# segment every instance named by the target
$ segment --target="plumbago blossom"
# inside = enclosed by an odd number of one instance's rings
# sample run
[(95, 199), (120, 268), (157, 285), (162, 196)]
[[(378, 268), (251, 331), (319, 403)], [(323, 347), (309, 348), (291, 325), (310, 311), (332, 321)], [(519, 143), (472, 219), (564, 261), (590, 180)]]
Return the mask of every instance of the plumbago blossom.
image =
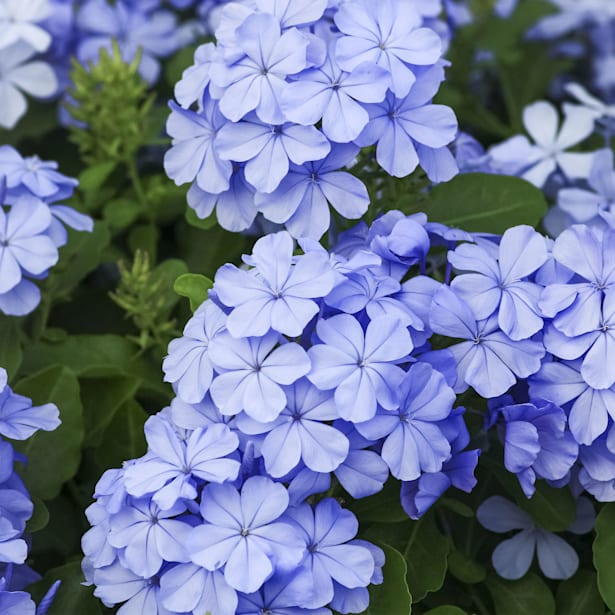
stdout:
[(59, 173), (55, 162), (42, 161), (36, 156), (24, 158), (11, 146), (0, 146), (0, 311), (10, 316), (22, 316), (34, 310), (40, 301), (40, 291), (32, 279), (44, 279), (58, 260), (58, 249), (67, 242), (67, 226), (79, 231), (93, 231), (93, 220), (67, 206), (57, 203), (72, 196), (77, 181)]
[(24, 533), (27, 521), (33, 514), (34, 506), (26, 488), (14, 467), (14, 461), (25, 462), (25, 458), (14, 450), (13, 445), (6, 438), (13, 440), (26, 440), (39, 430), (52, 431), (60, 425), (58, 408), (52, 402), (41, 406), (34, 406), (29, 398), (14, 393), (8, 383), (7, 372), (0, 366), (0, 528), (0, 611), (10, 613), (23, 613), (24, 615), (45, 614), (50, 606), (59, 585), (59, 581), (53, 584), (37, 608), (27, 592), (23, 591), (26, 585), (41, 577), (25, 563), (28, 551), (27, 537)]
[[(501, 237), (474, 235), (427, 221), (425, 214), (406, 215), (395, 211), (342, 233), (329, 252), (308, 238), (299, 242), (300, 251), (285, 230), (258, 240), (241, 268), (226, 264), (217, 271), (211, 293), (187, 324), (182, 338), (172, 341), (162, 369), (177, 394), (172, 404), (146, 422), (147, 454), (103, 475), (87, 514), (92, 527), (83, 538), (84, 573), (106, 606), (122, 604), (119, 613), (238, 613), (279, 608), (317, 613), (360, 612), (369, 607), (368, 585), (381, 582), (382, 551), (360, 538), (352, 501), (379, 492), (390, 477), (401, 481), (400, 502), (411, 519), (420, 519), (451, 486), (470, 493), (480, 452), (471, 442), (462, 407), (456, 406), (456, 394), (470, 389), (490, 402), (484, 428), (500, 437), (506, 469), (516, 475), (527, 498), (532, 496), (540, 479), (578, 494), (584, 489), (602, 501), (614, 500), (615, 452), (613, 424), (615, 388), (608, 361), (594, 361), (592, 352), (611, 352), (611, 233), (574, 226), (553, 243), (528, 226), (513, 227)], [(541, 566), (556, 579), (572, 575), (577, 560), (557, 562), (563, 543), (519, 513), (514, 524), (497, 525), (523, 532), (493, 558), (497, 572), (509, 578), (523, 575), (537, 547)], [(447, 245), (453, 281), (445, 284), (424, 274), (431, 248)], [(522, 550), (512, 568), (505, 566), (508, 551)], [(346, 504), (331, 496), (344, 490)]]
[[(92, 528), (83, 538), (84, 570), (98, 597), (108, 606), (124, 602), (119, 612), (132, 612), (144, 603), (157, 613), (249, 613), (254, 609), (299, 609), (317, 614), (359, 612), (369, 607), (368, 585), (382, 582), (383, 552), (358, 536), (358, 519), (335, 498), (324, 496), (334, 482), (356, 499), (380, 492), (390, 474), (411, 486), (426, 475), (456, 474), (449, 483), (469, 492), (473, 486), (478, 450), (463, 458), (468, 442), (462, 408), (454, 408), (455, 394), (442, 373), (422, 359), (414, 344), (430, 334), (429, 307), (438, 282), (419, 275), (402, 284), (399, 279), (424, 267), (430, 245), (425, 216), (406, 217), (398, 213), (373, 225), (370, 237), (356, 242), (347, 234), (330, 253), (311, 240), (301, 241), (303, 250), (297, 254), (290, 234), (282, 232), (259, 239), (241, 269), (228, 264), (219, 269), (209, 298), (195, 313), (182, 338), (171, 343), (163, 370), (178, 394), (171, 405), (146, 423), (147, 454), (103, 475), (88, 513)], [(403, 229), (414, 231), (407, 244), (400, 243)], [(130, 593), (118, 589), (130, 582)]]
[(167, 129), (174, 142), (165, 157), (165, 171), (177, 184), (192, 183), (187, 201), (201, 219), (215, 212), (221, 225), (231, 231), (247, 230), (258, 215), (285, 226), (294, 237), (320, 238), (330, 226), (330, 206), (347, 219), (361, 218), (370, 202), (364, 184), (344, 168), (351, 167), (361, 147), (377, 144), (377, 161), (389, 174), (404, 177), (421, 165), (433, 182), (445, 181), (457, 173), (456, 161), (446, 146), (454, 140), (458, 125), (452, 109), (431, 103), (444, 79), (443, 42), (434, 29), (438, 11), (426, 10), (425, 2), (385, 0), (376, 4), (363, 0), (351, 0), (337, 6), (322, 0), (308, 3), (301, 0), (257, 0), (253, 2), (231, 3), (220, 11), (215, 44), (208, 43), (196, 49), (194, 61), (177, 84)]

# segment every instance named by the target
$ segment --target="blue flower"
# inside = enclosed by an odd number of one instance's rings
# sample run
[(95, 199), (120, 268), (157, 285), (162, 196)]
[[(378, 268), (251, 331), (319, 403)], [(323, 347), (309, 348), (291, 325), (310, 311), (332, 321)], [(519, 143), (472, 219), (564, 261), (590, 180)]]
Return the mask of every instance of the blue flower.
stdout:
[(245, 163), (245, 178), (258, 191), (264, 193), (272, 193), (288, 173), (290, 161), (298, 165), (310, 161), (319, 160), (327, 156), (331, 148), (329, 142), (323, 134), (313, 126), (300, 126), (290, 123), (275, 125), (262, 122), (251, 114), (236, 123), (228, 123), (221, 128), (217, 137), (217, 146), (219, 154), (222, 159)]
[(226, 324), (229, 332), (235, 337), (264, 335), (272, 329), (292, 337), (300, 336), (308, 322), (319, 312), (319, 305), (313, 300), (327, 294), (333, 288), (334, 278), (329, 260), (319, 253), (313, 252), (293, 258), (293, 240), (287, 232), (280, 232), (260, 239), (254, 246), (250, 262), (255, 268), (248, 272), (229, 264), (223, 266), (216, 272), (214, 289), (221, 302), (232, 308)]
[(463, 244), (454, 251), (449, 253), (449, 261), (458, 271), (465, 272), (453, 280), (451, 287), (472, 309), (478, 319), (485, 319), (497, 312), (499, 326), (505, 334), (514, 340), (527, 339), (542, 329), (543, 321), (538, 305), (538, 301), (542, 288), (527, 278), (543, 265), (548, 257), (545, 239), (530, 226), (516, 226), (506, 231), (501, 239), (497, 259), (492, 257), (486, 250), (477, 245)]
[(288, 571), (294, 569), (303, 559), (305, 552), (305, 542), (298, 530), (284, 515), (288, 507), (289, 499), (285, 487), (261, 476), (253, 476), (245, 481), (240, 492), (228, 484), (221, 485), (211, 484), (204, 487), (201, 503), (201, 513), (206, 523), (193, 529), (189, 544), (192, 562), (209, 570), (216, 570), (224, 567), (224, 577), (230, 586), (245, 593), (256, 592), (265, 581), (277, 571)]
[(0, 146), (0, 175), (6, 175), (7, 189), (12, 196), (19, 196), (23, 194), (30, 194), (51, 203), (59, 201), (72, 196), (73, 190), (78, 184), (77, 180), (63, 175), (57, 171), (58, 163), (51, 161), (43, 161), (36, 156), (23, 158), (12, 146)]
[(289, 510), (288, 515), (300, 529), (307, 553), (300, 575), (305, 577), (308, 585), (313, 587), (313, 597), (301, 605), (308, 608), (316, 608), (324, 606), (332, 600), (334, 591), (333, 580), (347, 588), (365, 587), (369, 584), (375, 568), (375, 562), (370, 550), (360, 545), (349, 544), (355, 537), (358, 531), (358, 521), (354, 514), (342, 508), (338, 502), (330, 497), (322, 500), (313, 508), (307, 503)]
[(352, 144), (332, 144), (331, 153), (321, 160), (306, 163), (301, 166), (291, 164), (287, 175), (280, 183), (276, 190), (269, 194), (257, 194), (255, 201), (256, 205), (266, 218), (274, 222), (283, 223), (294, 237), (308, 237), (318, 240), (329, 227), (330, 221), (329, 204), (345, 218), (356, 219), (364, 214), (369, 204), (369, 195), (364, 185), (359, 179), (340, 169), (351, 163), (360, 149)]
[(604, 433), (612, 422), (608, 418), (615, 419), (615, 384), (607, 389), (595, 389), (586, 382), (581, 373), (581, 361), (545, 362), (539, 371), (529, 379), (530, 395), (546, 399), (568, 410), (568, 424), (570, 431), (578, 443), (584, 445), (591, 445), (594, 440)]
[(543, 400), (534, 400), (529, 403), (502, 406), (495, 411), (504, 418), (504, 465), (509, 472), (516, 474), (523, 491), (529, 499), (535, 492), (534, 483), (537, 477), (549, 480), (560, 480), (566, 476), (576, 461), (578, 454), (578, 446), (570, 432), (566, 430), (566, 416), (563, 410), (554, 404)]
[(412, 351), (412, 343), (408, 332), (397, 319), (384, 316), (371, 321), (364, 332), (360, 323), (352, 315), (340, 314), (325, 320), (320, 320), (317, 325), (318, 338), (324, 343), (313, 345), (308, 352), (313, 367), (307, 377), (320, 390), (335, 389), (334, 398), (341, 418), (355, 422), (366, 421), (376, 415), (377, 403), (389, 411), (398, 407), (398, 388), (404, 376), (403, 370), (395, 364), (406, 357)]
[(165, 571), (160, 578), (160, 600), (163, 606), (173, 613), (205, 613), (209, 612), (221, 615), (235, 615), (238, 601), (236, 591), (226, 583), (223, 573), (218, 570), (210, 571), (191, 563), (180, 563)]
[(215, 208), (218, 221), (220, 225), (227, 230), (234, 232), (244, 231), (252, 225), (258, 212), (255, 203), (255, 190), (246, 180), (243, 165), (234, 164), (232, 173), (229, 182), (229, 189), (219, 193), (207, 192), (201, 189), (197, 183), (193, 183), (188, 192), (187, 197), (188, 204), (195, 212), (198, 218), (204, 219), (210, 216)]
[(453, 390), (447, 385), (443, 376), (426, 363), (417, 363), (412, 365), (399, 385), (400, 397), (399, 409), (395, 411), (381, 411), (367, 423), (358, 423), (356, 427), (359, 433), (372, 440), (383, 439), (381, 455), (388, 465), (393, 476), (404, 481), (411, 481), (419, 478), (422, 472), (439, 472), (451, 453), (450, 442), (437, 424), (450, 416), (455, 397)]
[(0, 367), (0, 435), (16, 440), (24, 440), (30, 437), (38, 430), (52, 431), (60, 425), (59, 410), (55, 404), (51, 403), (33, 407), (31, 399), (14, 393), (6, 383), (6, 371)]
[(504, 533), (518, 529), (522, 531), (500, 543), (493, 552), (492, 559), (495, 570), (501, 577), (512, 580), (518, 579), (524, 576), (531, 565), (535, 552), (537, 552), (539, 566), (546, 577), (553, 579), (568, 579), (576, 572), (579, 562), (576, 551), (560, 537), (553, 533), (536, 526), (529, 514), (501, 496), (492, 496), (482, 503), (477, 510), (478, 521), (486, 528), (493, 532)]
[(281, 385), (289, 385), (308, 373), (311, 363), (305, 350), (295, 343), (286, 343), (278, 344), (281, 340), (280, 335), (272, 331), (261, 338), (246, 338), (236, 339), (227, 333), (220, 334), (211, 343), (209, 349), (211, 359), (219, 374), (214, 380), (210, 389), (212, 398), (223, 415), (238, 414), (242, 409), (251, 417), (262, 422), (274, 421), (286, 406), (287, 400)]
[(58, 251), (46, 232), (51, 222), (51, 213), (46, 205), (40, 200), (24, 197), (13, 204), (7, 213), (0, 205), (0, 295), (9, 291), (20, 283), (24, 274), (37, 275), (43, 274), (58, 261)]
[(192, 526), (176, 516), (186, 511), (186, 505), (179, 503), (168, 509), (162, 510), (149, 498), (131, 499), (121, 510), (110, 519), (110, 531), (108, 537), (109, 544), (118, 549), (122, 549), (121, 561), (134, 573), (144, 577), (150, 577), (158, 573), (164, 561), (189, 562), (190, 558), (186, 549)]
[[(615, 384), (615, 375), (610, 367), (615, 356), (615, 292), (612, 290), (605, 294), (602, 304), (596, 316), (599, 320), (595, 328), (575, 337), (570, 337), (556, 328), (555, 322), (545, 329), (544, 342), (546, 349), (554, 355), (562, 359), (571, 360), (582, 358), (580, 371), (586, 383), (596, 389), (608, 389)], [(580, 306), (584, 314), (589, 315), (589, 306)]]
[(551, 252), (555, 260), (578, 276), (575, 280), (548, 285), (543, 292), (538, 304), (545, 316), (553, 319), (553, 326), (568, 337), (572, 338), (600, 328), (602, 315), (601, 309), (603, 296), (615, 285), (615, 262), (611, 257), (615, 240), (615, 229), (609, 229), (602, 233), (583, 225), (575, 225), (562, 233), (556, 240)]
[(393, 0), (384, 0), (376, 5), (362, 0), (344, 3), (334, 15), (334, 23), (343, 35), (337, 42), (335, 50), (337, 60), (342, 69), (351, 71), (363, 62), (374, 62), (389, 72), (391, 81), (391, 89), (398, 98), (406, 96), (416, 80), (411, 65), (432, 65), (440, 58), (442, 51), (442, 43), (438, 34), (429, 28), (423, 28), (421, 16), (414, 6), (409, 4), (400, 4)]
[(457, 132), (457, 122), (454, 112), (448, 107), (431, 103), (443, 78), (443, 67), (438, 64), (419, 74), (416, 82), (405, 97), (399, 99), (390, 91), (382, 103), (367, 106), (369, 113), (369, 120), (355, 142), (362, 146), (377, 143), (376, 158), (381, 167), (390, 174), (396, 177), (404, 177), (413, 172), (420, 163), (431, 180), (436, 182), (450, 180), (458, 171), (454, 156), (444, 147), (453, 140)]
[(168, 104), (173, 110), (167, 122), (167, 131), (173, 140), (171, 149), (166, 152), (164, 159), (165, 173), (179, 185), (195, 180), (197, 185), (204, 191), (216, 194), (226, 191), (229, 187), (229, 181), (232, 171), (232, 163), (221, 159), (218, 153), (216, 141), (218, 132), (227, 121), (220, 112), (216, 101), (206, 98), (202, 111), (198, 112), (182, 108), (172, 101)]
[(233, 63), (229, 64), (220, 59), (212, 64), (210, 71), (211, 82), (224, 90), (220, 100), (220, 109), (226, 118), (236, 122), (253, 110), (261, 121), (272, 124), (282, 124), (286, 118), (280, 107), (282, 93), (286, 85), (286, 77), (300, 72), (307, 66), (307, 55), (308, 39), (294, 27), (282, 33), (280, 23), (273, 15), (266, 13), (255, 13), (245, 18), (234, 33), (237, 49), (233, 50), (238, 57)]
[(183, 336), (170, 342), (167, 355), (163, 361), (164, 381), (172, 383), (177, 394), (181, 399), (189, 403), (198, 403), (202, 401), (212, 382), (214, 375), (214, 369), (208, 354), (209, 342), (225, 328), (226, 316), (218, 306), (210, 300), (206, 300), (196, 311), (184, 328)]
[(223, 424), (212, 425), (205, 429), (197, 429), (192, 431), (185, 442), (180, 439), (169, 422), (157, 416), (149, 419), (145, 427), (149, 451), (145, 458), (125, 469), (126, 490), (137, 497), (153, 493), (153, 501), (164, 510), (172, 508), (180, 498), (192, 499), (196, 497), (196, 480), (205, 481), (222, 482), (236, 479), (240, 464), (236, 459), (227, 458), (238, 448), (238, 438)]
[(93, 581), (96, 586), (94, 593), (108, 608), (119, 603), (124, 603), (118, 611), (118, 615), (129, 615), (145, 613), (149, 615), (174, 615), (161, 604), (159, 581), (158, 577), (144, 578), (134, 573), (116, 561), (114, 564), (94, 570)]
[(513, 341), (499, 330), (496, 319), (492, 318), (479, 322), (468, 305), (448, 287), (443, 287), (434, 294), (430, 316), (430, 325), (432, 330), (437, 333), (466, 341), (453, 345), (441, 351), (435, 351), (425, 356), (425, 360), (435, 363), (429, 356), (442, 361), (452, 356), (457, 368), (457, 377), (453, 388), (458, 393), (464, 391), (469, 384), (483, 397), (487, 399), (501, 395), (514, 385), (518, 378), (526, 378), (539, 370), (545, 351), (543, 344), (532, 340)]
[(250, 434), (266, 433), (261, 449), (267, 471), (273, 477), (282, 477), (295, 468), (301, 460), (311, 471), (324, 473), (334, 471), (347, 457), (349, 450), (349, 442), (347, 437), (333, 426), (328, 425), (325, 421), (335, 420), (339, 416), (331, 393), (319, 391), (305, 379), (301, 379), (290, 387), (285, 388), (287, 406), (273, 423), (260, 423), (243, 416), (238, 416), (238, 427), (243, 433)]
[(340, 143), (347, 143), (357, 138), (370, 119), (362, 103), (373, 103), (382, 101), (388, 88), (389, 73), (374, 63), (366, 62), (360, 64), (350, 72), (343, 71), (336, 62), (331, 43), (326, 60), (322, 66), (309, 69), (301, 73), (295, 81), (289, 83), (283, 91), (281, 101), (282, 111), (288, 120), (304, 125), (313, 125), (322, 119), (322, 130), (330, 140)]

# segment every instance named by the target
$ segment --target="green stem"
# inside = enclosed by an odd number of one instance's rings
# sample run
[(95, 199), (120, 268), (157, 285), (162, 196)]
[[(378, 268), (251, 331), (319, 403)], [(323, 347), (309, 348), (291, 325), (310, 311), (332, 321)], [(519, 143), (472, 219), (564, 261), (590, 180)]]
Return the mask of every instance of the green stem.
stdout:
[(32, 328), (32, 342), (39, 342), (47, 326), (48, 321), (52, 305), (51, 295), (51, 291), (48, 287), (41, 289), (41, 302), (38, 309), (35, 313)]
[(151, 225), (155, 224), (155, 219), (152, 212), (148, 206), (147, 199), (138, 172), (135, 161), (136, 160), (132, 159), (126, 163), (127, 165), (128, 174), (130, 178), (138, 200), (143, 212), (147, 217)]
[(472, 600), (476, 607), (478, 612), (481, 615), (490, 615), (491, 612), (486, 606), (482, 599), (474, 588), (470, 586), (469, 589), (469, 594)]

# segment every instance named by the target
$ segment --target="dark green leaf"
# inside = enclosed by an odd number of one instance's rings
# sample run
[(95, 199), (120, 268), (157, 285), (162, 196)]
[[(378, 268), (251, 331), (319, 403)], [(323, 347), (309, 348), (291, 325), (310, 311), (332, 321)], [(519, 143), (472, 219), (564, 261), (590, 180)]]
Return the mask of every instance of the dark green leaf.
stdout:
[(608, 608), (615, 612), (615, 503), (608, 503), (602, 509), (598, 515), (595, 526), (596, 533), (596, 537), (593, 544), (593, 560), (595, 568), (597, 572), (598, 586), (601, 595)]
[(382, 543), (381, 547), (385, 553), (386, 561), (383, 570), (384, 584), (370, 586), (370, 604), (365, 614), (370, 615), (410, 615), (412, 608), (412, 599), (406, 579), (407, 567), (404, 557), (395, 549)]
[(144, 388), (165, 396), (170, 394), (170, 387), (163, 383), (160, 376), (160, 366), (147, 361), (144, 357), (139, 355), (136, 345), (122, 336), (110, 334), (106, 335), (73, 335), (59, 343), (40, 342), (29, 347), (24, 360), (24, 370), (31, 372), (50, 364), (63, 364), (69, 367), (80, 377), (96, 378), (100, 377), (131, 376), (142, 380)]
[(21, 364), (23, 356), (20, 340), (20, 334), (19, 321), (15, 318), (0, 314), (0, 367), (4, 367), (8, 373), (9, 381), (15, 376)]
[(495, 615), (555, 615), (555, 600), (548, 586), (536, 575), (530, 573), (518, 581), (508, 581), (494, 575), (490, 576), (487, 581), (487, 586), (495, 604)]
[(194, 312), (207, 298), (208, 292), (213, 286), (213, 282), (208, 278), (202, 275), (186, 273), (180, 276), (175, 280), (174, 287), (174, 291), (180, 296), (189, 298), (191, 309)]
[(548, 209), (543, 192), (528, 182), (519, 178), (478, 173), (459, 174), (450, 181), (436, 186), (431, 192), (424, 206), (430, 220), (461, 228), (470, 232), (487, 232), (500, 234), (510, 227), (521, 224), (537, 225)]
[(85, 580), (79, 562), (75, 561), (50, 570), (45, 574), (44, 578), (28, 588), (38, 601), (56, 580), (60, 579), (61, 583), (48, 615), (97, 615), (102, 613), (101, 604), (93, 595), (93, 588), (80, 585)]
[(128, 242), (132, 252), (140, 250), (149, 254), (151, 263), (155, 261), (157, 257), (158, 230), (155, 225), (143, 224), (133, 228), (128, 237)]
[(69, 231), (69, 243), (61, 249), (59, 262), (50, 275), (49, 284), (54, 296), (65, 296), (71, 293), (84, 278), (101, 264), (105, 248), (109, 245), (111, 238), (107, 225), (103, 222), (96, 221), (93, 233)]
[(467, 615), (465, 611), (455, 606), (449, 605), (444, 605), (427, 611), (424, 615)]
[(404, 521), (408, 521), (408, 516), (401, 506), (400, 497), (401, 482), (392, 478), (385, 483), (383, 490), (378, 493), (371, 496), (353, 501), (348, 506), (358, 518), (361, 523), (398, 523)]
[(66, 367), (57, 365), (48, 368), (19, 382), (15, 388), (16, 392), (32, 398), (35, 405), (40, 405), (50, 402), (55, 403), (59, 409), (62, 423), (57, 429), (51, 432), (38, 431), (26, 441), (15, 443), (15, 449), (27, 456), (27, 466), (20, 472), (31, 494), (46, 500), (54, 498), (60, 491), (63, 484), (75, 475), (79, 466), (84, 430), (79, 383), (74, 373)]
[(140, 379), (129, 376), (118, 376), (111, 378), (83, 379), (81, 386), (81, 394), (84, 410), (85, 434), (84, 447), (99, 446), (104, 432), (114, 417), (119, 407), (134, 396), (140, 385)]
[(403, 555), (407, 563), (407, 577), (408, 585), (414, 601), (421, 601), (427, 593), (437, 591), (443, 584), (447, 568), (447, 559), (450, 548), (450, 540), (441, 534), (436, 525), (433, 515), (428, 512), (423, 518), (414, 522), (410, 521), (401, 523), (378, 524), (370, 527), (366, 533), (367, 538), (393, 546)]
[(459, 550), (454, 550), (450, 555), (448, 559), (448, 564), (449, 570), (454, 577), (464, 583), (471, 584), (481, 583), (486, 577), (486, 567), (468, 557)]
[(41, 530), (46, 527), (49, 521), (49, 512), (47, 507), (41, 499), (35, 496), (30, 496), (34, 505), (33, 515), (28, 521), (26, 527), (26, 532), (31, 533)]
[(560, 583), (556, 595), (557, 615), (576, 615), (583, 614), (602, 615), (605, 611), (605, 606), (598, 591), (596, 575), (594, 571), (584, 570), (579, 570), (573, 577)]
[(129, 400), (120, 407), (104, 433), (100, 447), (96, 451), (96, 459), (103, 469), (121, 466), (124, 461), (141, 456), (145, 453), (147, 447), (143, 428), (148, 416), (141, 406), (133, 400)]

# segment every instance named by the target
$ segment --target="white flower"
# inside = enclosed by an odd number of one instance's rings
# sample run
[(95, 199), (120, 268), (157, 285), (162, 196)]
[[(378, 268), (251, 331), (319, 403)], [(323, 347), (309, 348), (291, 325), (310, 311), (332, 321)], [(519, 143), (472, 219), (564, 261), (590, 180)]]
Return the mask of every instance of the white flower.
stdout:
[(553, 105), (546, 101), (539, 101), (525, 107), (523, 114), (523, 124), (535, 143), (531, 144), (527, 137), (518, 135), (489, 149), (493, 168), (507, 174), (517, 174), (538, 187), (542, 187), (553, 172), (559, 167), (568, 178), (588, 178), (594, 154), (588, 153), (567, 152), (567, 150), (585, 139), (594, 131), (595, 113), (581, 106), (564, 104), (564, 117), (561, 127), (557, 111)]
[(596, 119), (615, 119), (615, 105), (608, 105), (588, 92), (583, 86), (577, 83), (569, 83), (564, 86), (564, 90), (580, 104), (580, 106), (592, 112)]
[(0, 50), (3, 50), (19, 41), (27, 43), (38, 52), (45, 52), (51, 43), (51, 35), (37, 24), (47, 18), (52, 11), (48, 0), (0, 0)]
[(0, 127), (12, 129), (27, 110), (27, 101), (22, 91), (38, 98), (46, 98), (55, 94), (58, 88), (58, 82), (54, 71), (47, 63), (40, 61), (29, 61), (36, 52), (31, 46), (23, 42), (18, 42), (0, 51), (0, 115)]

